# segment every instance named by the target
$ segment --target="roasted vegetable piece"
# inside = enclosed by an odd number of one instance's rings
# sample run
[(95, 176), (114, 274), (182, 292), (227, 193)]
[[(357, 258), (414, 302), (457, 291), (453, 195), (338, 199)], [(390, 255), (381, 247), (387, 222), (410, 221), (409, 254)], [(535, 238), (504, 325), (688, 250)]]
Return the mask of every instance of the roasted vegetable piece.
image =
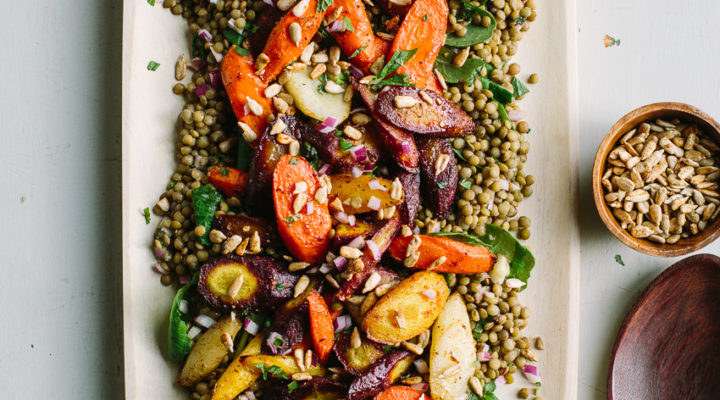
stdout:
[(369, 238), (379, 229), (379, 225), (375, 223), (360, 221), (356, 221), (355, 225), (351, 226), (347, 224), (338, 224), (335, 228), (335, 235), (333, 238), (332, 247), (339, 250), (340, 247), (346, 245), (359, 236), (361, 236), (365, 239)]
[(314, 290), (319, 287), (319, 281), (316, 279), (311, 279), (310, 283), (303, 293), (291, 299), (277, 309), (274, 313), (267, 340), (263, 341), (263, 353), (268, 354), (283, 354), (296, 345), (302, 342), (309, 333), (310, 329), (308, 314), (308, 304), (306, 300), (308, 295)]
[[(264, 130), (267, 125), (267, 119), (273, 110), (272, 100), (264, 96), (266, 85), (255, 73), (255, 63), (251, 55), (244, 56), (239, 54), (233, 45), (222, 60), (221, 67), (221, 75), (227, 95), (238, 121), (247, 125), (257, 138)], [(256, 114), (257, 108), (248, 106), (248, 98), (255, 102), (259, 107), (260, 113)]]
[(370, 73), (369, 67), (379, 58), (386, 55), (390, 45), (390, 43), (376, 36), (373, 31), (371, 24), (367, 16), (364, 3), (358, 0), (335, 0), (326, 13), (332, 15), (339, 9), (340, 11), (336, 20), (343, 21), (346, 17), (353, 29), (353, 30), (345, 30), (338, 32), (332, 32), (345, 55), (349, 57), (355, 54), (350, 60), (352, 64), (356, 66), (366, 74)]
[(452, 210), (458, 183), (458, 174), (455, 157), (451, 145), (447, 139), (443, 138), (417, 137), (417, 143), (420, 154), (421, 187), (425, 206), (431, 210), (436, 218), (445, 219)]
[[(316, 200), (316, 193), (321, 187), (317, 173), (309, 163), (301, 157), (285, 155), (280, 158), (275, 169), (273, 177), (273, 196), (279, 233), (291, 253), (301, 261), (312, 263), (316, 262), (324, 258), (330, 243), (331, 218), (329, 213), (327, 199), (322, 199), (322, 203)], [(308, 206), (297, 207), (300, 198), (305, 198), (305, 203), (312, 203), (312, 210), (308, 213)]]
[(334, 343), (334, 328), (332, 319), (327, 305), (322, 297), (315, 291), (311, 291), (307, 297), (310, 321), (310, 329), (313, 341), (313, 346), (321, 363), (325, 363), (332, 350)]
[[(355, 272), (350, 279), (343, 283), (336, 296), (339, 300), (344, 301), (355, 293), (370, 275), (377, 270), (377, 265), (379, 258), (374, 256), (372, 250), (366, 246), (360, 259), (362, 263), (363, 267), (360, 271)], [(400, 226), (399, 218), (392, 218), (372, 236), (372, 241), (377, 245), (380, 256), (385, 252), (398, 231)]]
[(253, 372), (243, 365), (242, 361), (244, 356), (255, 355), (260, 354), (261, 346), (264, 336), (261, 333), (253, 338), (225, 370), (213, 388), (211, 400), (233, 400), (242, 392), (248, 388), (261, 374), (257, 372)]
[[(418, 256), (416, 263), (409, 268), (418, 269), (427, 269), (431, 267), (433, 271), (446, 273), (475, 274), (489, 271), (495, 263), (496, 256), (484, 247), (471, 245), (440, 236), (418, 235), (405, 237), (399, 236), (394, 239), (389, 248), (389, 252), (393, 258), (402, 261), (406, 258), (406, 251), (409, 243), (414, 237), (421, 242), (416, 251)], [(432, 265), (442, 257), (446, 257), (444, 261), (438, 265)]]
[(236, 310), (246, 307), (271, 307), (292, 297), (293, 288), (298, 278), (289, 273), (284, 265), (269, 257), (228, 255), (210, 261), (201, 267), (198, 285), (198, 290), (206, 300), (213, 306)]
[[(465, 398), (468, 388), (468, 380), (474, 373), (473, 364), (476, 358), (474, 352), (467, 349), (474, 349), (476, 344), (473, 338), (467, 311), (464, 301), (459, 293), (454, 293), (445, 304), (433, 327), (429, 363), (429, 382), (431, 394), (435, 399), (454, 399)], [(452, 374), (447, 373), (448, 368), (454, 368)]]
[(476, 129), (475, 124), (471, 117), (459, 107), (439, 94), (430, 90), (418, 88), (399, 86), (394, 86), (378, 95), (375, 113), (384, 121), (398, 128), (419, 134), (426, 135), (458, 137), (473, 134)]
[(177, 380), (178, 384), (185, 387), (189, 387), (196, 384), (218, 367), (226, 355), (228, 351), (224, 344), (222, 338), (225, 334), (230, 335), (233, 339), (242, 326), (240, 322), (237, 318), (227, 317), (217, 322), (198, 338), (188, 356)]
[[(413, 135), (398, 128), (376, 117), (375, 124), (378, 129), (379, 137), (385, 148), (398, 165), (403, 169), (409, 172), (418, 173), (418, 152)], [(361, 97), (371, 111), (375, 114), (375, 110), (377, 99), (377, 94), (369, 86), (362, 84), (354, 83), (355, 89), (360, 93)]]
[(407, 370), (414, 359), (410, 352), (404, 351), (397, 351), (387, 354), (376, 361), (363, 373), (355, 378), (351, 384), (348, 393), (348, 400), (360, 400), (372, 397), (386, 389), (398, 380)]
[(219, 204), (222, 200), (222, 196), (213, 187), (205, 185), (192, 190), (192, 198), (196, 225), (205, 227), (205, 235), (197, 238), (198, 242), (204, 245), (210, 245), (208, 238), (211, 224), (215, 213)]
[(247, 38), (248, 48), (253, 57), (257, 58), (263, 50), (270, 34), (273, 29), (284, 16), (284, 12), (280, 10), (275, 6), (264, 7), (256, 19), (256, 20), (252, 22), (253, 26), (258, 28), (251, 34)]
[(325, 376), (327, 372), (322, 366), (314, 365), (306, 366), (306, 371), (301, 371), (293, 356), (271, 355), (252, 355), (244, 358), (243, 363), (251, 372), (262, 373), (263, 366), (269, 379), (272, 374), (266, 370), (276, 365), (285, 374), (289, 377), (293, 374), (301, 372), (306, 372), (312, 376)]
[(372, 399), (375, 400), (432, 400), (425, 396), (422, 391), (406, 386), (393, 386), (383, 391)]
[(445, 40), (448, 12), (448, 6), (446, 0), (415, 0), (410, 8), (393, 41), (388, 57), (392, 56), (395, 51), (417, 49), (415, 55), (396, 70), (397, 74), (405, 73), (417, 87), (427, 88), (439, 93), (441, 92), (433, 72), (435, 59)]
[(276, 226), (265, 219), (238, 215), (223, 214), (213, 219), (212, 228), (220, 231), (228, 238), (234, 235), (238, 235), (244, 238), (251, 238), (257, 232), (263, 246), (276, 246), (282, 243), (277, 232)]
[(401, 223), (412, 226), (420, 204), (420, 175), (416, 173), (411, 173), (404, 170), (400, 170), (395, 173), (395, 177), (400, 181), (403, 187), (404, 197), (404, 201), (397, 206), (398, 215)]
[(346, 370), (348, 372), (353, 375), (359, 375), (367, 369), (377, 360), (385, 354), (381, 345), (363, 338), (359, 347), (353, 348), (351, 344), (351, 333), (341, 333), (337, 339), (334, 348), (334, 353)]
[[(368, 129), (371, 124), (363, 126), (355, 126), (362, 136), (357, 140), (350, 140), (344, 134), (342, 137), (335, 133), (323, 133), (314, 129), (309, 130), (302, 139), (317, 149), (318, 155), (321, 160), (332, 165), (335, 172), (350, 172), (354, 166), (364, 170), (369, 170), (375, 165), (380, 157), (380, 144), (376, 133)], [(353, 152), (362, 155), (362, 152), (352, 148), (356, 146), (364, 146), (366, 155), (363, 160), (353, 156)], [(337, 129), (341, 131), (345, 128), (341, 126)], [(347, 149), (343, 151), (343, 145)]]
[(430, 327), (441, 310), (448, 296), (449, 289), (442, 275), (429, 271), (423, 271), (415, 273), (398, 284), (389, 292), (379, 299), (365, 316), (362, 327), (370, 340), (385, 344), (392, 344), (411, 339)]
[(403, 197), (402, 192), (395, 200), (391, 196), (392, 181), (379, 177), (375, 177), (365, 174), (359, 176), (355, 178), (350, 174), (334, 174), (330, 175), (332, 190), (330, 196), (331, 200), (337, 197), (343, 203), (345, 212), (352, 214), (356, 214), (369, 212), (392, 206), (396, 206), (403, 202)]
[[(269, 216), (273, 215), (272, 199), (272, 191), (273, 173), (279, 159), (285, 154), (289, 154), (289, 145), (278, 143), (278, 135), (271, 135), (272, 125), (263, 132), (261, 137), (257, 140), (257, 148), (251, 161), (249, 172), (249, 178), (245, 193), (245, 205), (246, 209), (265, 216)], [(289, 128), (283, 131), (293, 139), (300, 140), (295, 134), (301, 131), (300, 128), (295, 128), (297, 121), (295, 117), (287, 116), (281, 116), (277, 119), (281, 121)]]
[(209, 169), (207, 173), (208, 178), (219, 191), (228, 197), (236, 197), (240, 198), (247, 183), (247, 173), (234, 168), (220, 166), (216, 166)]
[[(298, 58), (318, 30), (325, 14), (325, 11), (317, 12), (317, 0), (309, 0), (304, 11), (297, 17), (294, 12), (301, 11), (293, 9), (285, 14), (274, 27), (268, 37), (263, 52), (268, 58), (267, 63), (258, 73), (258, 75), (262, 81), (268, 83), (274, 80), (282, 71), (285, 66)], [(290, 32), (293, 24), (299, 27), (299, 40), (295, 43)], [(258, 58), (259, 61), (262, 56), (262, 53)]]
[(349, 116), (351, 109), (351, 103), (344, 101), (344, 93), (330, 93), (323, 90), (322, 94), (318, 89), (322, 81), (313, 79), (310, 75), (312, 69), (308, 68), (306, 70), (293, 72), (289, 80), (285, 83), (285, 87), (288, 92), (293, 98), (295, 106), (306, 115), (319, 121), (325, 121), (326, 118), (330, 117), (334, 118), (339, 123), (345, 120)]

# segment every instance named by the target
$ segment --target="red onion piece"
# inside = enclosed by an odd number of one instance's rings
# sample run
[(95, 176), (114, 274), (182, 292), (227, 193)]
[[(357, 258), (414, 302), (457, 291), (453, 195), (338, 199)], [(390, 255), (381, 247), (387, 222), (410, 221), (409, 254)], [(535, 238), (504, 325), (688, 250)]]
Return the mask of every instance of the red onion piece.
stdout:
[(362, 236), (356, 236), (352, 241), (347, 244), (347, 246), (352, 247), (358, 249), (363, 249), (365, 246), (365, 242)]
[(204, 84), (196, 87), (193, 92), (199, 97), (204, 95), (206, 92), (212, 88), (210, 85)]
[(338, 19), (330, 23), (326, 28), (327, 32), (336, 33), (340, 33), (345, 31), (345, 21), (340, 19)]
[(279, 349), (275, 346), (275, 342), (278, 338), (284, 342), (284, 338), (277, 332), (270, 332), (267, 339), (266, 343), (270, 346), (271, 353), (275, 354), (279, 354)]
[(376, 210), (376, 211), (380, 209), (382, 204), (380, 199), (374, 196), (371, 196), (368, 201), (367, 205), (369, 209)]
[(374, 179), (370, 181), (369, 181), (368, 185), (371, 190), (376, 190), (387, 191), (388, 189), (380, 183), (378, 179)]
[(267, 4), (269, 6), (274, 8), (275, 6), (272, 0), (263, 0), (263, 3)]
[(320, 131), (322, 133), (329, 133), (334, 131), (338, 123), (338, 121), (336, 118), (329, 116), (322, 122), (316, 126), (316, 130)]
[(257, 400), (255, 395), (254, 391), (249, 390), (244, 392), (244, 396), (249, 400)]
[(158, 247), (154, 246), (153, 248), (153, 252), (157, 260), (162, 261), (167, 261), (166, 259), (167, 255), (167, 251), (165, 247)]
[(347, 264), (347, 260), (345, 257), (339, 256), (333, 260), (333, 263), (338, 270), (341, 271), (342, 271)]
[(523, 368), (523, 373), (528, 381), (533, 384), (541, 384), (541, 377), (540, 372), (536, 364), (532, 363), (527, 363)]
[(423, 382), (421, 383), (410, 385), (410, 387), (416, 390), (423, 392), (427, 390), (428, 388), (428, 384)]
[(197, 34), (200, 39), (207, 43), (209, 43), (212, 39), (213, 36), (212, 35), (209, 31), (205, 29), (200, 29)]
[(495, 379), (495, 383), (499, 385), (500, 384), (506, 384), (507, 382), (504, 375), (500, 375)]
[(479, 361), (484, 362), (490, 361), (492, 358), (491, 354), (487, 353), (489, 352), (482, 351), (481, 353), (480, 351), (480, 355), (478, 358)]
[(202, 59), (198, 57), (195, 57), (191, 59), (191, 65), (187, 66), (191, 69), (195, 71), (199, 71), (198, 70), (203, 68), (205, 64), (205, 63)]
[(349, 215), (348, 218), (348, 225), (352, 227), (354, 227), (356, 223), (356, 217), (353, 215)]
[(362, 175), (363, 171), (359, 168), (354, 166), (351, 170), (351, 174), (353, 178), (357, 178)]
[(221, 85), (220, 70), (218, 69), (213, 69), (208, 72), (210, 79), (211, 84), (213, 88), (217, 88)]
[(365, 242), (373, 257), (376, 261), (380, 260), (380, 259), (382, 255), (381, 251), (378, 245), (372, 240), (366, 240)]
[(342, 212), (338, 212), (336, 213), (335, 214), (335, 219), (341, 223), (346, 224), (348, 224), (349, 220), (348, 221), (348, 216), (346, 213)]
[(166, 272), (159, 263), (153, 263), (152, 266), (153, 271), (161, 275), (163, 275), (167, 274), (167, 270)]
[(223, 59), (224, 55), (223, 57), (222, 53), (216, 51), (213, 46), (210, 46), (210, 50), (214, 58), (217, 63), (221, 63)]
[(372, 172), (374, 170), (375, 166), (374, 162), (373, 164), (368, 164), (364, 165), (363, 171), (368, 172)]
[(332, 171), (332, 165), (330, 164), (323, 164), (318, 171), (318, 174), (321, 175), (327, 175), (331, 173)]
[(258, 324), (253, 321), (248, 317), (247, 316), (244, 320), (244, 328), (248, 333), (252, 335), (256, 335), (259, 331), (260, 328)]
[(214, 325), (216, 321), (212, 318), (204, 314), (199, 314), (193, 319), (196, 324), (205, 328), (209, 328)]
[(433, 299), (435, 298), (437, 294), (435, 290), (429, 289), (428, 290), (424, 290), (421, 292), (425, 297), (429, 299)]
[(349, 151), (354, 161), (359, 162), (365, 161), (367, 158), (367, 151), (365, 146), (363, 145), (359, 145), (353, 147), (349, 149)]
[(334, 330), (336, 333), (344, 330), (352, 326), (352, 320), (350, 316), (350, 315), (345, 314), (340, 316), (339, 316), (333, 323), (335, 330)]
[(318, 268), (318, 272), (323, 273), (321, 274), (326, 274), (332, 271), (333, 269), (333, 267), (329, 264), (323, 264)]
[(523, 110), (517, 109), (513, 109), (508, 112), (508, 117), (514, 122), (523, 121), (526, 117), (526, 112)]
[(406, 153), (411, 151), (411, 147), (409, 143), (404, 142), (402, 143), (401, 144), (401, 148), (402, 152)]
[(413, 363), (416, 369), (420, 375), (424, 375), (428, 373), (429, 371), (429, 367), (427, 363), (424, 359), (418, 359), (413, 362)]
[(348, 66), (348, 70), (356, 79), (360, 79), (364, 77), (365, 76), (363, 72), (359, 69), (353, 65)]
[(200, 328), (196, 326), (192, 325), (194, 326), (191, 326), (187, 333), (187, 334), (190, 339), (194, 339), (195, 338), (202, 332)]

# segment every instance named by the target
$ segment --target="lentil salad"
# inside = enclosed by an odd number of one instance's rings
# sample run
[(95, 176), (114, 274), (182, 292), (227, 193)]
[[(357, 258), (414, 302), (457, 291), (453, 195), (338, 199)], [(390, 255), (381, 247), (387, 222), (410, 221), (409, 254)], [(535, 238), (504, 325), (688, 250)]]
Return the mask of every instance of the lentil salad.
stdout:
[[(473, 358), (472, 378), (463, 382), (470, 398), (488, 396), (497, 382), (514, 382), (514, 373), (525, 370), (536, 358), (529, 339), (521, 335), (530, 311), (519, 304), (517, 293), (525, 286), (532, 263), (526, 263), (527, 276), (517, 276), (518, 245), (503, 229), (516, 233), (522, 240), (529, 237), (530, 219), (517, 216), (517, 203), (532, 193), (533, 177), (521, 171), (529, 147), (523, 136), (530, 131), (514, 102), (528, 91), (518, 79), (519, 64), (507, 64), (534, 15), (534, 2), (449, 3), (445, 41), (431, 70), (419, 71), (405, 66), (413, 56), (382, 56), (353, 64), (351, 56), (363, 46), (347, 52), (338, 37), (361, 27), (329, 4), (318, 29), (298, 56), (262, 89), (262, 98), (246, 101), (238, 112), (221, 67), (234, 57), (253, 57), (253, 37), (263, 30), (263, 15), (289, 13), (303, 3), (220, 2), (164, 2), (165, 6), (189, 19), (195, 53), (189, 63), (181, 56), (175, 69), (179, 81), (191, 70), (191, 83), (178, 83), (172, 90), (186, 97), (187, 106), (182, 110), (177, 172), (153, 211), (164, 216), (154, 242), (162, 284), (183, 283), (173, 308), (191, 335), (176, 360), (190, 366), (197, 349), (217, 332), (225, 350), (212, 369), (183, 382), (192, 389), (194, 398), (222, 398), (217, 385), (239, 360), (263, 356), (287, 345), (291, 329), (264, 341), (259, 354), (253, 356), (253, 339), (282, 331), (276, 326), (279, 307), (299, 298), (309, 308), (311, 293), (320, 294), (337, 332), (328, 362), (314, 360), (322, 353), (316, 343), (299, 342), (285, 357), (293, 359), (256, 359), (239, 365), (260, 377), (232, 397), (297, 398), (315, 392), (343, 399), (359, 377), (378, 376), (358, 369), (353, 375), (340, 345), (347, 338), (351, 349), (377, 347), (380, 342), (362, 322), (407, 281), (416, 267), (442, 273), (447, 290), (462, 301), (477, 353)], [(349, 398), (407, 398), (391, 393), (405, 387), (434, 398), (446, 398), (433, 389), (433, 318), (419, 334), (381, 348), (383, 354), (370, 365), (404, 366), (398, 377), (384, 376), (377, 393), (356, 390)], [(473, 120), (473, 129), (447, 139), (427, 138), (438, 132), (451, 137), (442, 125), (424, 137), (413, 124), (401, 127), (413, 133), (419, 153), (416, 170), (403, 156), (412, 152), (400, 144), (396, 153), (386, 139), (373, 144), (369, 125), (381, 122), (394, 131), (408, 116), (380, 117), (366, 91), (377, 96), (376, 102), (397, 112), (426, 104), (453, 107), (442, 121), (461, 114)], [(255, 203), (247, 193), (259, 180), (258, 149), (285, 146), (287, 173), (310, 165), (288, 189), (293, 195), (285, 206), (289, 214), (278, 213), (276, 177), (270, 174), (271, 192), (260, 190)], [(485, 272), (452, 273), (452, 251), (418, 267), (422, 259), (410, 248), (432, 244), (433, 233), (446, 240), (439, 248), (447, 250), (449, 241), (475, 246), (500, 260), (485, 263)], [(293, 247), (293, 233), (283, 232), (283, 227), (304, 226), (303, 214), (314, 215), (325, 204), (331, 225), (317, 260), (302, 253), (306, 243)], [(401, 31), (414, 3), (399, 11), (365, 3), (372, 31), (387, 47)], [(214, 270), (223, 296), (240, 300), (254, 275), (259, 289), (273, 299), (258, 298), (241, 304), (214, 303), (220, 293), (212, 291)], [(388, 252), (377, 269), (356, 262), (383, 252), (382, 233), (391, 230)], [(361, 284), (342, 301), (327, 295), (363, 274)], [(275, 24), (270, 24), (258, 49), (254, 69), (268, 57), (263, 48)], [(452, 49), (446, 43), (459, 41), (469, 33), (482, 42)], [(429, 91), (413, 89), (398, 93), (398, 85), (422, 83)], [(304, 321), (312, 334), (313, 311), (303, 307)], [(300, 40), (289, 22), (287, 39), (298, 47)], [(282, 393), (273, 392), (264, 379), (287, 386)], [(402, 314), (395, 313), (395, 329), (409, 324)], [(327, 97), (322, 98), (322, 108), (313, 105), (313, 91)], [(265, 128), (260, 121), (269, 107), (274, 110)], [(269, 288), (263, 274), (278, 268)], [(387, 64), (400, 66), (383, 74)], [(353, 315), (352, 306), (360, 310), (360, 319)], [(433, 96), (440, 92), (447, 104)], [(348, 110), (332, 106), (343, 102)], [(438, 288), (432, 298), (442, 299)], [(344, 31), (334, 22), (342, 19)], [(411, 243), (396, 244), (406, 237)], [(302, 89), (309, 81), (312, 91)]]

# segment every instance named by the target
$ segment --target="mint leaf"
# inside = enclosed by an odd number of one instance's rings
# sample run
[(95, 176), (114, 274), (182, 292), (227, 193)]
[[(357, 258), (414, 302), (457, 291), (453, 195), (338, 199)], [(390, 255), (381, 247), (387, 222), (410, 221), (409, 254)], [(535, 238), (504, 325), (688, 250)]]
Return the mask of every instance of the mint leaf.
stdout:
[(329, 6), (333, 4), (334, 1), (332, 0), (319, 0), (317, 4), (316, 11), (318, 13), (325, 11)]
[(145, 219), (146, 224), (150, 224), (151, 220), (151, 216), (149, 207), (147, 207), (143, 210), (143, 214)]
[(343, 17), (343, 19), (345, 22), (345, 27), (346, 31), (354, 32), (354, 27), (348, 17)]
[(352, 59), (365, 49), (368, 47), (366, 46), (362, 46), (354, 51), (348, 58), (348, 59)]
[(271, 374), (273, 376), (282, 379), (290, 379), (288, 375), (279, 367), (275, 365), (274, 365), (267, 368), (267, 372)]
[(463, 179), (459, 182), (459, 186), (460, 186), (467, 190), (471, 188), (471, 181), (467, 179)]
[(297, 381), (293, 381), (289, 383), (287, 387), (288, 387), (288, 393), (292, 393), (294, 391), (299, 387), (299, 383)]
[(382, 69), (373, 81), (372, 84), (377, 84), (393, 73), (401, 66), (411, 59), (417, 51), (417, 47), (416, 49), (406, 50), (399, 50), (395, 51), (390, 59)]
[(348, 150), (354, 146), (352, 143), (345, 139), (341, 137), (340, 139), (339, 137), (341, 148), (343, 151), (347, 151)]
[(521, 80), (520, 81), (517, 77), (513, 77), (512, 79), (513, 93), (513, 97), (516, 98), (520, 97), (528, 93), (529, 93), (529, 89), (523, 84)]
[(264, 364), (256, 364), (255, 366), (261, 370), (262, 374), (263, 380), (267, 380), (268, 376), (268, 372)]
[(453, 147), (453, 150), (457, 157), (461, 159), (462, 160), (467, 162), (467, 160), (462, 154), (461, 150)]
[(156, 71), (160, 65), (160, 64), (154, 61), (150, 61), (147, 66), (147, 70), (152, 71)]

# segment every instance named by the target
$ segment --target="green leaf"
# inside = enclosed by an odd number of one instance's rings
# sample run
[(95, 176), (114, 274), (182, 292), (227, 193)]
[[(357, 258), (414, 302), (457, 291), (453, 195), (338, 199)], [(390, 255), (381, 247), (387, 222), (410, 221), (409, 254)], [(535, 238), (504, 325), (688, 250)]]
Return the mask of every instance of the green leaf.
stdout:
[(192, 38), (192, 56), (200, 58), (203, 60), (205, 60), (207, 56), (207, 51), (204, 46), (204, 42), (200, 39), (196, 32)]
[(273, 344), (276, 347), (282, 346), (282, 344), (286, 342), (282, 337), (278, 336), (274, 339)]
[(463, 179), (459, 182), (459, 186), (463, 187), (464, 189), (469, 190), (471, 187), (471, 181), (467, 179)]
[(462, 151), (453, 147), (453, 151), (456, 155), (456, 156), (462, 160), (467, 162), (467, 159), (462, 155)]
[(498, 112), (500, 117), (502, 121), (509, 121), (510, 119), (507, 113), (505, 106), (498, 102), (496, 102), (496, 103), (498, 107)]
[(206, 232), (204, 236), (197, 238), (198, 242), (204, 245), (210, 245), (208, 238), (211, 224), (218, 206), (223, 199), (219, 192), (214, 187), (207, 185), (203, 185), (191, 191), (195, 216), (195, 222), (196, 226), (204, 226)]
[(514, 76), (512, 79), (513, 93), (513, 97), (516, 98), (520, 97), (528, 93), (529, 93), (529, 89), (523, 84), (521, 80)]
[(285, 222), (290, 226), (295, 222), (301, 219), (301, 215), (297, 214), (295, 214), (295, 215), (284, 218), (283, 221)]
[(219, 173), (225, 176), (229, 176), (230, 171), (228, 170), (230, 169), (225, 168), (221, 168), (219, 171)]
[(428, 17), (429, 19), (429, 14), (427, 13), (423, 16), (423, 20), (424, 22), (427, 21)]
[(236, 46), (235, 49), (236, 53), (237, 53), (242, 56), (246, 56), (250, 55), (250, 52), (246, 49), (243, 48), (239, 46)]
[(262, 374), (263, 380), (267, 380), (268, 376), (268, 372), (264, 364), (263, 364), (260, 363), (255, 365), (257, 368), (261, 370)]
[(349, 83), (349, 78), (350, 74), (349, 72), (345, 72), (343, 73), (337, 74), (332, 77), (332, 80), (339, 85), (343, 86), (347, 86)]
[(146, 224), (150, 224), (151, 220), (151, 216), (149, 207), (147, 207), (143, 210), (143, 214), (145, 219)]
[(325, 11), (329, 6), (333, 4), (334, 1), (332, 0), (319, 0), (317, 4), (316, 11), (318, 13)]
[(343, 17), (343, 19), (345, 22), (345, 27), (346, 31), (354, 32), (354, 27), (348, 17)]
[(320, 82), (317, 88), (318, 93), (322, 94), (326, 94), (327, 93), (325, 90), (325, 86), (328, 80), (328, 77), (326, 73), (324, 73), (317, 78)]
[(406, 50), (399, 50), (395, 51), (390, 59), (381, 70), (380, 72), (373, 81), (372, 84), (377, 84), (393, 73), (401, 66), (411, 59), (417, 51), (417, 47), (416, 49)]
[(470, 85), (473, 84), (478, 75), (483, 68), (487, 68), (488, 72), (492, 70), (492, 66), (486, 63), (482, 60), (478, 58), (468, 58), (462, 66), (458, 67), (453, 62), (456, 55), (456, 51), (448, 47), (443, 46), (438, 55), (434, 66), (441, 74), (446, 82), (453, 83), (466, 82)]
[[(250, 162), (253, 155), (253, 151), (249, 144), (241, 137), (237, 142), (237, 153), (236, 168), (243, 171), (247, 172), (249, 169)], [(239, 126), (237, 129), (240, 130)]]
[(267, 368), (267, 372), (271, 374), (273, 376), (282, 379), (290, 379), (288, 375), (279, 367), (277, 365), (273, 365)]
[(388, 78), (382, 80), (372, 85), (373, 90), (378, 90), (382, 86), (386, 86), (390, 85), (397, 86), (409, 86), (413, 87), (416, 85), (413, 83), (411, 83), (409, 76), (406, 73), (396, 74)]
[(297, 381), (293, 381), (288, 384), (288, 393), (292, 393), (294, 391), (299, 387), (299, 383)]
[(171, 362), (176, 363), (180, 363), (190, 351), (192, 346), (192, 340), (187, 334), (188, 329), (188, 324), (183, 320), (182, 315), (179, 309), (179, 305), (188, 290), (197, 283), (198, 277), (197, 272), (192, 280), (178, 290), (172, 302), (169, 318), (168, 339), (168, 354)]
[(152, 6), (155, 6), (155, 0), (147, 0), (147, 3)]
[(147, 70), (152, 71), (156, 71), (160, 65), (160, 64), (154, 61), (150, 61), (147, 66)]
[(348, 58), (349, 59), (351, 59), (355, 57), (361, 52), (367, 48), (367, 46), (362, 46), (354, 51)]
[(620, 254), (616, 254), (614, 258), (616, 263), (617, 263), (622, 266), (625, 266), (625, 264)]
[(387, 353), (390, 352), (393, 348), (392, 346), (388, 345), (387, 345), (383, 348), (383, 352)]
[(463, 48), (486, 42), (492, 38), (497, 23), (492, 13), (480, 7), (474, 5), (468, 2), (463, 2), (460, 14), (462, 18), (468, 21), (472, 20), (475, 15), (486, 16), (491, 19), (491, 23), (487, 27), (480, 25), (471, 23), (466, 26), (467, 31), (465, 35), (461, 37), (454, 32), (446, 34), (445, 45), (454, 47)]
[(516, 240), (510, 233), (495, 225), (489, 224), (485, 224), (486, 233), (482, 238), (464, 233), (448, 232), (442, 232), (430, 233), (430, 235), (442, 236), (468, 244), (476, 246), (482, 246), (486, 248), (495, 255), (504, 255), (507, 259), (510, 265), (510, 273), (506, 278), (516, 278), (521, 280), (527, 284), (531, 271), (534, 267), (535, 261), (534, 257), (530, 251)]
[(446, 182), (438, 182), (437, 185), (438, 187), (443, 189), (447, 187), (448, 183)]
[(298, 159), (294, 158), (292, 158), (289, 162), (290, 165), (296, 165), (298, 163)]
[(354, 146), (353, 143), (341, 137), (340, 139), (339, 137), (341, 148), (343, 151), (347, 151), (348, 150)]
[(276, 290), (280, 291), (281, 290), (285, 288), (285, 284), (281, 283), (280, 283), (276, 285)]
[(493, 99), (504, 105), (510, 104), (513, 99), (513, 93), (507, 89), (499, 85), (487, 77), (480, 77), (484, 89), (490, 90), (493, 94)]

